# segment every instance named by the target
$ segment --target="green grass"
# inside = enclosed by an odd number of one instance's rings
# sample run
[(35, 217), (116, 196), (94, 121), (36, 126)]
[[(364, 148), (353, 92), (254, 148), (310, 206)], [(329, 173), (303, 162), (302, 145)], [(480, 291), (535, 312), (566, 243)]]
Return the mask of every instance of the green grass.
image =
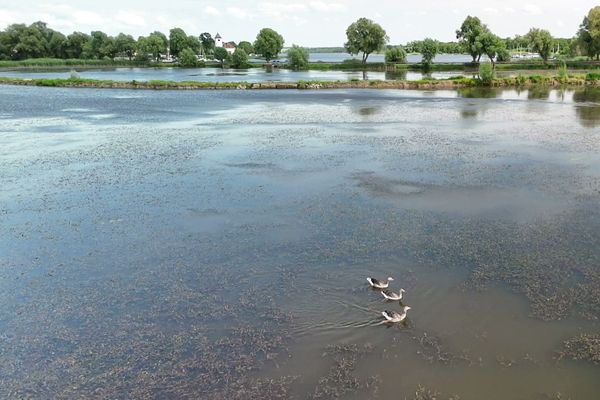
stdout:
[(37, 59), (15, 60), (0, 60), (0, 68), (34, 67), (57, 67), (72, 66), (74, 67), (79, 66), (83, 67), (92, 66), (131, 66), (150, 65), (150, 63), (144, 62), (124, 60), (100, 60), (92, 59), (88, 60), (82, 59), (64, 59), (42, 58)]
[[(443, 88), (472, 87), (483, 86), (481, 79), (462, 77), (452, 77), (448, 79), (424, 79), (417, 81), (383, 81), (375, 80), (365, 81), (354, 79), (347, 81), (314, 81), (253, 83), (245, 82), (229, 82), (175, 81), (155, 80), (146, 82), (101, 80), (74, 78), (66, 79), (56, 79), (38, 78), (34, 79), (12, 78), (0, 78), (0, 84), (29, 85), (51, 87), (85, 87), (108, 88), (155, 89), (202, 89), (275, 88), (296, 88), (300, 89), (317, 86), (333, 88), (338, 87), (342, 88), (363, 87), (400, 88), (408, 87), (415, 88), (433, 88), (438, 87)], [(536, 75), (496, 78), (484, 86), (495, 87), (524, 87), (569, 85), (576, 86), (600, 86), (600, 73), (590, 73), (586, 75), (580, 74), (570, 75), (562, 80), (560, 76)]]

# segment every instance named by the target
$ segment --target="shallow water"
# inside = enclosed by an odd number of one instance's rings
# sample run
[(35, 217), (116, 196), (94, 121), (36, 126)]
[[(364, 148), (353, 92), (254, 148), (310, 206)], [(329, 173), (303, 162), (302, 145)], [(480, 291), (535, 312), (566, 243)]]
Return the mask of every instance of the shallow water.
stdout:
[[(474, 90), (426, 92), (370, 90), (197, 92), (67, 89), (2, 86), (0, 92), (0, 398), (146, 397), (233, 398), (412, 398), (419, 386), (463, 399), (550, 398), (595, 399), (600, 391), (597, 364), (558, 358), (564, 340), (582, 333), (600, 333), (600, 157), (600, 91), (590, 89), (578, 91), (528, 91)], [(412, 307), (406, 324), (388, 327), (379, 324), (381, 310), (398, 308), (367, 287), (366, 276), (394, 276), (393, 289), (406, 288), (404, 302)]]
[[(167, 67), (163, 68), (106, 68), (77, 70), (80, 78), (91, 79), (125, 81), (143, 81), (158, 80), (181, 81), (230, 82), (294, 82), (304, 80), (340, 81), (357, 80), (419, 80), (425, 77), (436, 79), (443, 79), (462, 74), (456, 71), (444, 72), (434, 72), (426, 75), (420, 72), (408, 71), (390, 72), (364, 71), (295, 71), (277, 68), (270, 72), (260, 68), (255, 68), (243, 70), (237, 69), (203, 68), (190, 68)], [(71, 68), (46, 70), (42, 69), (30, 69), (0, 70), (0, 77), (14, 77), (27, 79), (42, 78), (53, 78), (68, 79), (71, 75)]]

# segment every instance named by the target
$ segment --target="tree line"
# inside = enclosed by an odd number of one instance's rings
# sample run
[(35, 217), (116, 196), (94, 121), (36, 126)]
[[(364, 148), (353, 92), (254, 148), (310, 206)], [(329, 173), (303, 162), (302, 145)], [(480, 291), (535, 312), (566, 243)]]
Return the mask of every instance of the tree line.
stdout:
[(584, 55), (596, 60), (600, 60), (600, 5), (591, 9), (584, 18), (575, 37), (568, 39), (559, 39), (553, 38), (549, 31), (538, 28), (531, 28), (527, 34), (504, 39), (495, 34), (478, 17), (468, 16), (456, 32), (457, 42), (443, 43), (430, 38), (419, 41), (408, 42), (406, 46), (388, 46), (389, 39), (384, 29), (378, 24), (366, 18), (361, 18), (347, 27), (347, 41), (344, 48), (351, 54), (362, 54), (362, 60), (365, 64), (371, 53), (386, 49), (385, 58), (387, 62), (404, 63), (408, 52), (422, 53), (423, 65), (429, 65), (438, 53), (466, 53), (470, 55), (473, 63), (479, 63), (483, 56), (487, 57), (494, 66), (497, 61), (507, 61), (511, 59), (511, 51), (518, 50), (537, 52), (545, 64), (552, 55), (558, 55), (572, 57), (578, 55)]
[[(217, 59), (223, 66), (226, 61), (235, 67), (248, 66), (248, 57), (253, 54), (262, 56), (268, 62), (276, 58), (283, 48), (284, 40), (280, 34), (269, 28), (261, 29), (254, 42), (244, 41), (237, 44), (235, 52), (231, 56), (223, 47), (216, 47), (214, 38), (208, 31), (197, 36), (189, 35), (181, 28), (171, 28), (168, 36), (158, 31), (136, 38), (123, 32), (113, 37), (101, 31), (93, 31), (89, 34), (80, 31), (65, 35), (48, 27), (46, 23), (40, 21), (32, 24), (12, 24), (0, 33), (0, 60), (21, 60), (34, 58), (83, 59), (104, 59), (113, 60), (118, 57), (138, 61), (159, 61), (162, 56), (168, 53), (179, 60), (182, 66), (196, 66), (199, 54)], [(343, 46), (351, 54), (362, 54), (362, 62), (366, 63), (371, 53), (386, 50), (386, 62), (406, 63), (406, 54), (413, 52), (422, 54), (424, 65), (429, 65), (438, 53), (468, 53), (474, 63), (479, 63), (482, 57), (487, 57), (492, 63), (510, 60), (510, 51), (523, 50), (536, 52), (545, 63), (552, 55), (574, 56), (579, 54), (600, 60), (600, 5), (591, 9), (584, 18), (575, 37), (568, 39), (555, 39), (546, 29), (532, 28), (527, 34), (504, 39), (495, 34), (478, 17), (468, 16), (456, 32), (457, 42), (440, 42), (430, 38), (410, 42), (403, 46), (390, 46), (386, 31), (378, 24), (366, 18), (360, 18), (346, 29), (347, 41)], [(293, 45), (288, 51), (287, 56), (292, 67), (300, 69), (308, 67), (308, 49)]]

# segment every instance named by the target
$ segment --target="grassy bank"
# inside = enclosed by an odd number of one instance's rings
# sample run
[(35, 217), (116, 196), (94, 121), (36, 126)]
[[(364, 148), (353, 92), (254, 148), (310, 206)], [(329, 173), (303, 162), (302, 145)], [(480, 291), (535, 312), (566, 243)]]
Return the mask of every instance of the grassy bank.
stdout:
[(153, 64), (141, 61), (117, 60), (78, 59), (65, 59), (39, 58), (41, 59), (13, 60), (0, 60), (0, 68), (47, 68), (70, 67), (104, 67), (127, 66), (149, 66)]
[[(398, 80), (380, 81), (376, 80), (324, 81), (274, 82), (251, 83), (247, 82), (211, 82), (189, 81), (182, 82), (170, 81), (150, 81), (146, 82), (81, 79), (38, 79), (4, 78), (0, 77), (0, 84), (15, 85), (53, 87), (88, 88), (140, 89), (161, 90), (200, 90), (237, 89), (332, 89), (359, 88), (404, 89), (457, 89), (461, 88), (483, 86), (479, 79), (459, 77), (443, 80), (432, 80), (406, 81)], [(543, 85), (550, 87), (573, 86), (589, 86), (600, 87), (600, 74), (590, 73), (588, 74), (565, 77), (536, 75), (499, 78), (494, 79), (488, 86), (495, 87), (526, 87)]]

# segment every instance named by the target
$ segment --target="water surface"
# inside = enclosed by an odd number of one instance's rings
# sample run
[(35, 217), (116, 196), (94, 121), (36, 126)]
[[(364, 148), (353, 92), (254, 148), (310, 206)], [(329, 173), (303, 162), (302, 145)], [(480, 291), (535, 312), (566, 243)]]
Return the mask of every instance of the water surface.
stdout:
[[(594, 89), (574, 91), (538, 90), (387, 91), (381, 90), (196, 92), (69, 89), (1, 86), (0, 95), (0, 397), (5, 398), (370, 398), (411, 398), (419, 387), (464, 399), (549, 398), (595, 399), (600, 391), (597, 364), (558, 358), (564, 340), (582, 333), (599, 333), (600, 253), (600, 94)], [(380, 325), (382, 309), (399, 309), (366, 286), (366, 276), (394, 276), (393, 289), (406, 288), (405, 303), (411, 306), (407, 323), (390, 327)]]

